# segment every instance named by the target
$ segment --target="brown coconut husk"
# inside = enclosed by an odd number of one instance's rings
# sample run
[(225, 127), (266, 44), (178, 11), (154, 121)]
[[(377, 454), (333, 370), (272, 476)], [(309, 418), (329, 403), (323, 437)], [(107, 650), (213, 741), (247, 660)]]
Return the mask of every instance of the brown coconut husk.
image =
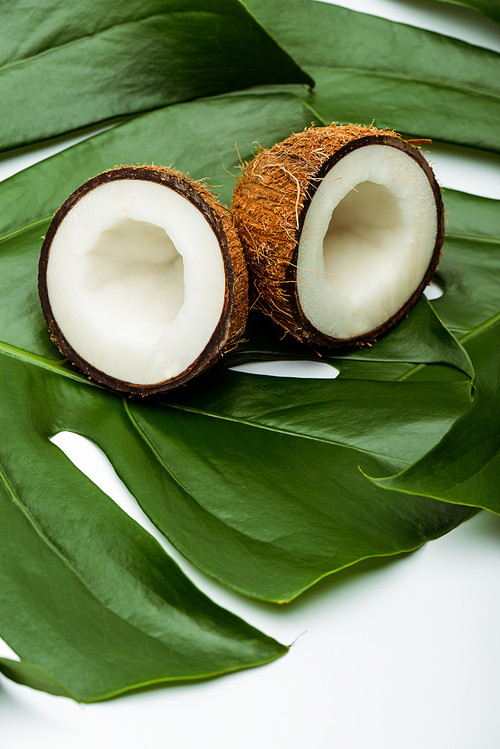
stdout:
[[(133, 395), (148, 395), (163, 392), (184, 384), (211, 366), (227, 352), (236, 346), (244, 331), (248, 312), (248, 274), (242, 247), (227, 210), (207, 188), (178, 171), (163, 166), (122, 166), (104, 172), (89, 180), (72, 193), (55, 214), (43, 242), (38, 268), (38, 288), (43, 314), (52, 339), (62, 353), (87, 376), (113, 389)], [(225, 296), (223, 309), (219, 321), (207, 346), (185, 371), (166, 381), (143, 385), (117, 379), (96, 368), (80, 356), (69, 343), (62, 332), (53, 314), (47, 289), (47, 268), (51, 244), (63, 219), (77, 202), (85, 195), (102, 184), (121, 179), (153, 181), (174, 190), (187, 199), (200, 210), (211, 227), (218, 240), (225, 270)]]
[[(338, 347), (372, 342), (400, 321), (416, 303), (431, 280), (438, 264), (444, 237), (444, 210), (440, 190), (431, 168), (417, 147), (405, 141), (395, 131), (383, 130), (370, 126), (332, 124), (328, 127), (312, 128), (293, 135), (270, 149), (261, 151), (247, 166), (234, 190), (232, 206), (233, 222), (241, 239), (248, 265), (255, 305), (297, 339), (321, 347)], [(357, 148), (375, 144), (386, 145), (401, 149), (418, 162), (427, 176), (434, 193), (438, 217), (438, 230), (431, 262), (424, 277), (414, 293), (394, 316), (373, 330), (351, 339), (337, 339), (324, 334), (312, 325), (304, 314), (299, 301), (297, 281), (297, 260), (299, 240), (306, 213), (323, 178), (338, 161)]]

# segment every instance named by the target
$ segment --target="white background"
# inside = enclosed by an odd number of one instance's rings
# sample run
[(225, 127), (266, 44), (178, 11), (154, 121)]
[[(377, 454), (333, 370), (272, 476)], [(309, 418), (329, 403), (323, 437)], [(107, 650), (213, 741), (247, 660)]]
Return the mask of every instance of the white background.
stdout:
[[(500, 745), (499, 709), (500, 677), (500, 517), (482, 511), (448, 535), (411, 554), (389, 560), (370, 560), (326, 579), (284, 608), (248, 600), (213, 582), (186, 562), (159, 536), (120, 483), (103, 455), (92, 445), (70, 434), (56, 438), (72, 460), (161, 542), (191, 578), (208, 596), (283, 643), (295, 642), (288, 655), (269, 665), (204, 682), (149, 690), (104, 703), (83, 706), (22, 687), (0, 676), (0, 747), (7, 749), (74, 749), (110, 747), (170, 747), (174, 749), (247, 749), (251, 747), (301, 749), (497, 749)], [(433, 3), (389, 0), (346, 0), (337, 4), (438, 31), (500, 52), (500, 26), (464, 8)], [(440, 184), (500, 200), (500, 158), (463, 149), (432, 146), (429, 155)], [(13, 159), (0, 158), (0, 180), (62, 148), (62, 144), (40, 151), (25, 149)], [(6, 644), (0, 640), (0, 655), (15, 657)]]

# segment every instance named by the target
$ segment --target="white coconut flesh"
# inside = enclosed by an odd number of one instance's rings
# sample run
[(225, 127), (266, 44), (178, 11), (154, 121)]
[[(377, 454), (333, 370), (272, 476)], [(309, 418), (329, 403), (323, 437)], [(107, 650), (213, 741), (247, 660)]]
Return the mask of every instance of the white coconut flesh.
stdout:
[(216, 235), (200, 210), (175, 190), (151, 181), (121, 179), (100, 185), (83, 196), (62, 220), (51, 245), (47, 270), (47, 290), (53, 314), (64, 336), (75, 351), (90, 364), (114, 378), (141, 385), (163, 382), (181, 374), (195, 361), (208, 344), (221, 317), (225, 294), (225, 275), (222, 254)]
[(337, 162), (322, 180), (307, 211), (299, 243), (297, 266), (298, 296), (303, 313), (319, 331), (334, 338), (347, 339), (371, 332), (395, 315), (419, 286), (428, 268), (435, 247), (438, 221), (435, 197), (427, 175), (419, 164), (402, 150), (387, 145), (368, 145), (356, 149)]

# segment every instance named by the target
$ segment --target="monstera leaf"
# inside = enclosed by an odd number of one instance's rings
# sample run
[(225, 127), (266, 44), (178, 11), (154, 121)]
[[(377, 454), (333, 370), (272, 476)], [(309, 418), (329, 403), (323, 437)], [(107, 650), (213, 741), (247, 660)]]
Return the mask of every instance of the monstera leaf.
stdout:
[(300, 83), (312, 86), (313, 82), (255, 20), (239, 0), (212, 0), (209, 5), (199, 0), (135, 0), (122, 4), (104, 0), (82, 0), (77, 7), (52, 0), (27, 8), (17, 0), (3, 6), (0, 33), (0, 99), (7, 114), (0, 123), (0, 151), (33, 142), (111, 118), (154, 109), (168, 104), (262, 84)]
[[(155, 542), (78, 471), (49, 439), (65, 429), (90, 439), (101, 448), (146, 513), (169, 540), (198, 567), (234, 589), (263, 600), (288, 602), (322, 577), (365, 558), (409, 551), (453, 528), (466, 514), (470, 503), (493, 508), (497, 429), (494, 424), (495, 360), (488, 354), (495, 343), (498, 302), (496, 202), (445, 192), (450, 221), (447, 247), (438, 275), (445, 294), (433, 307), (423, 300), (399, 327), (372, 347), (323, 359), (341, 370), (336, 380), (271, 379), (228, 369), (246, 359), (318, 358), (314, 351), (284, 339), (255, 313), (249, 323), (247, 344), (184, 389), (146, 400), (123, 398), (86, 379), (60, 355), (48, 336), (35, 290), (39, 247), (52, 215), (69, 193), (91, 176), (117, 164), (157, 163), (173, 166), (211, 184), (228, 206), (240, 166), (256, 151), (324, 119), (358, 119), (444, 140), (497, 149), (494, 122), (498, 116), (497, 55), (444, 38), (335, 8), (294, 0), (284, 13), (277, 3), (250, 3), (288, 51), (318, 79), (318, 91), (259, 89), (192, 101), (197, 96), (268, 83), (313, 83), (236, 0), (206, 4), (160, 0), (121, 7), (87, 2), (76, 11), (57, 5), (35, 11), (17, 33), (20, 4), (12, 4), (3, 21), (5, 63), (0, 72), (2, 100), (13, 116), (4, 119), (3, 148), (32, 142), (82, 125), (186, 100), (136, 117), (5, 181), (0, 196), (0, 367), (2, 374), (0, 469), (1, 540), (0, 567), (0, 633), (22, 660), (0, 659), (0, 671), (23, 684), (84, 701), (103, 699), (147, 684), (209, 676), (270, 661), (288, 649), (217, 606), (196, 590)], [(383, 477), (378, 485), (365, 476)]]
[(289, 0), (284, 13), (280, 3), (271, 3), (264, 0), (249, 0), (248, 6), (277, 39), (314, 78), (316, 85), (309, 101), (325, 121), (356, 122), (390, 128), (417, 138), (426, 138), (499, 151), (498, 124), (500, 117), (500, 55), (448, 37), (335, 6), (309, 0)]

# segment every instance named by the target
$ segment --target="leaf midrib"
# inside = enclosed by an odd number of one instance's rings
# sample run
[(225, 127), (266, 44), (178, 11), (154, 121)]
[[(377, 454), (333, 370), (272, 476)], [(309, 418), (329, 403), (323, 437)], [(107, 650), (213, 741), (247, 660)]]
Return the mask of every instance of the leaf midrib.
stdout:
[(484, 331), (487, 330), (498, 322), (500, 321), (500, 312), (491, 318), (483, 323), (477, 326), (466, 333), (460, 340), (461, 344), (467, 342)]
[[(350, 445), (346, 443), (303, 434), (295, 431), (276, 428), (246, 419), (234, 417), (192, 407), (168, 403), (166, 406), (177, 410), (194, 413), (226, 421), (243, 424), (255, 428), (261, 428), (272, 432), (337, 446), (354, 450), (360, 453), (370, 455), (385, 460), (389, 459), (404, 465), (403, 461), (388, 455), (379, 454), (372, 451)], [(88, 386), (107, 390), (107, 388), (94, 380), (90, 380), (78, 372), (73, 373), (62, 366), (69, 360), (65, 359), (54, 361), (0, 341), (0, 353), (15, 359), (32, 365)], [(154, 451), (154, 448), (137, 424), (130, 411), (126, 402), (124, 402), (126, 412), (133, 424), (140, 432), (144, 439)]]
[(460, 91), (477, 97), (486, 98), (496, 101), (500, 101), (500, 94), (495, 92), (476, 88), (470, 85), (460, 84), (445, 80), (429, 78), (402, 73), (398, 73), (391, 71), (373, 70), (362, 68), (358, 68), (347, 66), (331, 66), (312, 64), (311, 65), (303, 64), (305, 69), (313, 71), (317, 70), (349, 72), (373, 77), (386, 78), (393, 80), (400, 80), (421, 83), (447, 89)]
[[(254, 536), (247, 532), (244, 532), (227, 522), (227, 520), (215, 514), (203, 504), (197, 498), (174, 473), (155, 446), (153, 442), (146, 434), (130, 410), (127, 402), (124, 398), (123, 403), (125, 412), (134, 428), (153, 454), (158, 462), (181, 490), (187, 494), (202, 510), (222, 524), (232, 532), (261, 543), (273, 543), (293, 534), (291, 533), (284, 534), (270, 540), (263, 539), (258, 536)], [(201, 412), (204, 415), (213, 416), (213, 414)], [(321, 510), (321, 514), (327, 516), (325, 512)], [(408, 467), (406, 463), (403, 467)]]

